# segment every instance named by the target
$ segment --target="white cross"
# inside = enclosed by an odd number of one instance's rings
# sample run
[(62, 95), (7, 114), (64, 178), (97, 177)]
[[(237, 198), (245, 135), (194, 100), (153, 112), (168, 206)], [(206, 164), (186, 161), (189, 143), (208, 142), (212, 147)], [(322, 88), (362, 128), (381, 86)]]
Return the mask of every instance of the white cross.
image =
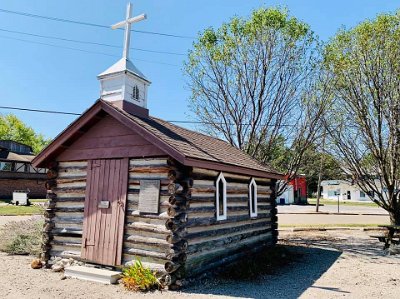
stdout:
[(123, 58), (129, 59), (130, 36), (131, 28), (131, 24), (134, 23), (139, 22), (147, 18), (146, 14), (142, 14), (131, 18), (131, 14), (132, 10), (131, 7), (131, 3), (128, 3), (127, 8), (126, 15), (126, 19), (111, 26), (112, 29), (118, 29), (124, 27), (125, 27), (124, 47), (123, 52)]

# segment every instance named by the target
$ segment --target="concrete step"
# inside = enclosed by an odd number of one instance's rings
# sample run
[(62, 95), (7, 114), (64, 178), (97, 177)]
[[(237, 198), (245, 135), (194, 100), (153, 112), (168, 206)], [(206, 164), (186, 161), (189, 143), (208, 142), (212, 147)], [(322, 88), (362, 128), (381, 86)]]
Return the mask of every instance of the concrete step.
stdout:
[(118, 280), (121, 276), (121, 272), (95, 268), (91, 267), (77, 266), (73, 266), (65, 268), (65, 276), (68, 277), (74, 278), (106, 284), (116, 284)]

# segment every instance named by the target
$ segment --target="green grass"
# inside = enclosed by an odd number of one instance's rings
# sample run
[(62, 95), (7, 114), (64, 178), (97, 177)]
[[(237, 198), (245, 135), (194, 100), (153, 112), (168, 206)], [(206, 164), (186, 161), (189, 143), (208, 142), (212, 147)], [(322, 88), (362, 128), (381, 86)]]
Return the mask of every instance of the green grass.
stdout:
[(28, 206), (23, 206), (8, 205), (4, 206), (0, 206), (0, 215), (3, 216), (10, 216), (29, 215), (33, 215), (42, 214), (43, 212), (43, 208), (39, 206), (34, 205)]
[[(28, 200), (32, 203), (43, 203), (47, 201), (47, 199), (30, 199)], [(0, 204), (9, 204), (11, 201), (11, 199), (0, 199)]]
[[(355, 206), (374, 207), (379, 207), (379, 206), (371, 201), (361, 202), (344, 201), (340, 201), (340, 206)], [(334, 200), (320, 199), (320, 204), (327, 205), (337, 205), (337, 200)], [(317, 199), (315, 198), (309, 198), (308, 201), (309, 204), (316, 205)]]

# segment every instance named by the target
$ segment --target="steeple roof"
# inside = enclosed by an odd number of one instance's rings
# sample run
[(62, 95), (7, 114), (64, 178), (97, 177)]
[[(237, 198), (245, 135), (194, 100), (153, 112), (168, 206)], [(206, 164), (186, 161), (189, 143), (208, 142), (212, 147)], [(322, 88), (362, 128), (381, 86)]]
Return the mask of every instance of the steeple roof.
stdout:
[(98, 75), (99, 79), (107, 75), (120, 73), (125, 71), (129, 72), (138, 77), (150, 83), (151, 83), (146, 77), (130, 60), (123, 57), (117, 62), (106, 70)]

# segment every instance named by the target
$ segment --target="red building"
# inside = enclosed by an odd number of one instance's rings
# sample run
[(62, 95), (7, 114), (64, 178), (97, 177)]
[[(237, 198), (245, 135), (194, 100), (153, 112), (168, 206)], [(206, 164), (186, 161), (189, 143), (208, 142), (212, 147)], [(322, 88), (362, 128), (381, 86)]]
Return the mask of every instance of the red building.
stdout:
[(306, 204), (307, 202), (307, 183), (305, 175), (298, 175), (288, 183), (289, 185), (293, 186), (294, 199), (294, 203), (297, 204)]

